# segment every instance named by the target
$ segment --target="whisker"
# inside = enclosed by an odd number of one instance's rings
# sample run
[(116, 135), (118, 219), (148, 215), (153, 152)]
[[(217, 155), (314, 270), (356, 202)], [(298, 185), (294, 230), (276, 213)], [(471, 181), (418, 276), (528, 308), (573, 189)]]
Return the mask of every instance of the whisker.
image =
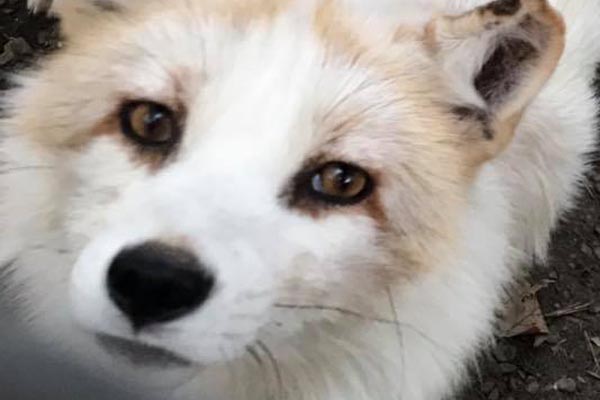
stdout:
[(249, 345), (250, 346), (246, 346), (246, 351), (251, 357), (258, 365), (262, 374), (263, 380), (265, 387), (265, 398), (269, 399), (269, 393), (270, 391), (268, 379), (266, 371), (266, 364), (263, 360), (260, 354), (253, 346)]
[(392, 320), (380, 317), (376, 317), (368, 316), (356, 311), (336, 306), (316, 305), (300, 305), (276, 303), (273, 307), (277, 308), (299, 310), (328, 311), (335, 312), (352, 317), (368, 321), (391, 325), (408, 329), (416, 334), (420, 337), (436, 347), (437, 349), (445, 353), (449, 352), (444, 347), (424, 333), (410, 324), (399, 320), (397, 321)]
[(246, 351), (251, 357), (261, 368), (264, 367), (264, 363), (259, 354), (254, 347), (250, 346), (246, 346)]
[(259, 346), (266, 355), (270, 362), (272, 366), (275, 373), (277, 384), (277, 388), (278, 396), (274, 399), (280, 400), (284, 400), (284, 391), (282, 374), (277, 360), (271, 351), (263, 341), (259, 340), (257, 342), (257, 346)]
[(290, 304), (278, 303), (273, 306), (276, 308), (291, 309), (302, 310), (331, 311), (361, 319), (368, 321), (376, 322), (380, 323), (394, 325), (399, 324), (395, 321), (380, 317), (374, 317), (365, 315), (359, 312), (336, 306), (316, 305), (298, 305)]
[(406, 363), (405, 362), (405, 351), (404, 340), (402, 332), (400, 325), (397, 311), (392, 293), (389, 287), (386, 287), (386, 292), (387, 292), (391, 310), (394, 317), (395, 322), (397, 323), (396, 328), (400, 350), (401, 374), (402, 372), (403, 386), (406, 379), (405, 368)]

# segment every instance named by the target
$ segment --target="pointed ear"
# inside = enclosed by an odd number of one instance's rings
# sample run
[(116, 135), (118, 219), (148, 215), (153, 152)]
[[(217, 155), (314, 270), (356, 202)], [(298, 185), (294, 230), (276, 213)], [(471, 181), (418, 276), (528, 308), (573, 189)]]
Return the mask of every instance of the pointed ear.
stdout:
[(510, 142), (525, 109), (539, 93), (557, 66), (564, 49), (565, 28), (562, 18), (549, 4), (547, 0), (498, 0), (458, 16), (440, 16), (433, 19), (427, 27), (426, 42), (442, 65), (445, 77), (462, 103), (455, 110), (460, 120), (472, 120), (469, 136), (469, 160), (476, 166), (497, 156)]

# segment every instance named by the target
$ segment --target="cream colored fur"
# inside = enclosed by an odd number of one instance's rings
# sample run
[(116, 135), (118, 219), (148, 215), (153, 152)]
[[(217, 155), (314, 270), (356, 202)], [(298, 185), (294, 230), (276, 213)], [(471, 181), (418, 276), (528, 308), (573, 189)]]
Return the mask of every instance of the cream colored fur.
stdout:
[[(566, 48), (555, 70), (562, 46), (556, 45), (547, 61), (528, 70), (525, 89), (488, 111), (497, 136), (487, 143), (468, 122), (458, 120), (447, 111), (452, 104), (488, 108), (471, 83), (498, 35), (515, 32), (516, 21), (481, 31), (465, 40), (443, 42), (442, 15), (458, 15), (488, 2), (481, 0), (352, 0), (333, 5), (326, 1), (252, 2), (200, 0), (148, 1), (110, 1), (117, 11), (99, 10), (86, 1), (56, 0), (55, 9), (64, 18), (67, 40), (64, 50), (15, 80), (21, 85), (6, 97), (7, 117), (1, 122), (0, 211), (0, 264), (10, 263), (10, 281), (35, 332), (55, 348), (70, 351), (86, 365), (121, 381), (130, 379), (168, 399), (253, 400), (440, 400), (450, 395), (465, 380), (466, 368), (493, 334), (494, 313), (522, 260), (546, 255), (550, 234), (564, 211), (573, 206), (595, 144), (598, 106), (590, 87), (600, 55), (599, 2), (590, 0), (551, 0), (566, 22)], [(136, 335), (105, 293), (104, 280), (110, 259), (125, 246), (149, 239), (185, 238), (215, 272), (222, 288), (202, 309), (167, 325)], [(346, 159), (378, 171), (380, 179), (372, 205), (323, 212), (317, 216), (287, 207), (279, 195), (290, 179), (312, 156)], [(186, 104), (188, 118), (180, 151), (172, 162), (153, 169), (119, 134), (109, 120), (121, 100), (133, 97)], [(164, 348), (195, 362), (190, 368), (133, 368), (125, 361), (109, 354), (94, 341), (94, 333), (109, 334)], [(538, 7), (543, 1), (523, 0), (527, 7)]]

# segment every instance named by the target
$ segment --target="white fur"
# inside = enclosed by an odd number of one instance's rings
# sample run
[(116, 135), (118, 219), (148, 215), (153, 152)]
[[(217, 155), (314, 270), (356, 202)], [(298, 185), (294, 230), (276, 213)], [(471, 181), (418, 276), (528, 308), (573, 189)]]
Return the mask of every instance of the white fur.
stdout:
[[(518, 255), (545, 257), (550, 232), (563, 211), (571, 206), (586, 168), (587, 156), (594, 148), (597, 105), (593, 100), (590, 85), (600, 53), (600, 32), (597, 28), (600, 2), (585, 0), (557, 0), (552, 2), (565, 16), (568, 29), (567, 50), (558, 70), (526, 113), (512, 145), (500, 158), (485, 166), (474, 183), (452, 257), (446, 257), (431, 271), (376, 296), (339, 285), (360, 273), (361, 266), (381, 262), (374, 223), (364, 216), (333, 216), (318, 222), (281, 208), (276, 197), (281, 185), (318, 143), (304, 132), (310, 128), (317, 101), (325, 104), (361, 82), (371, 72), (358, 70), (347, 73), (333, 68), (323, 73), (316, 62), (322, 55), (313, 35), (296, 20), (284, 18), (273, 28), (256, 29), (243, 38), (234, 30), (216, 35), (210, 27), (167, 25), (158, 37), (135, 37), (140, 50), (161, 52), (161, 58), (194, 68), (200, 46), (209, 75), (228, 77), (209, 82), (194, 99), (192, 108), (204, 110), (190, 118), (180, 162), (154, 175), (132, 168), (120, 145), (104, 138), (59, 160), (16, 135), (5, 123), (0, 178), (2, 192), (0, 263), (15, 258), (14, 274), (37, 327), (49, 340), (70, 347), (85, 347), (86, 357), (108, 370), (123, 371), (122, 364), (98, 348), (86, 330), (133, 338), (127, 324), (105, 294), (103, 280), (109, 261), (123, 246), (158, 237), (185, 237), (215, 271), (222, 286), (204, 308), (161, 329), (142, 333), (135, 339), (166, 348), (205, 365), (194, 370), (128, 371), (134, 375), (158, 374), (168, 398), (226, 400), (288, 399), (293, 400), (439, 400), (451, 393), (465, 376), (465, 365), (490, 338), (495, 308), (518, 263)], [(352, 4), (375, 21), (394, 12), (417, 26), (438, 11), (457, 12), (486, 2), (482, 0), (413, 0), (409, 2), (352, 0)], [(114, 75), (131, 76), (124, 89), (151, 97), (163, 90), (164, 73), (151, 54)], [(377, 321), (339, 315), (332, 311), (273, 309), (273, 302), (309, 302), (360, 305), (365, 314)], [(243, 349), (258, 340), (268, 345), (277, 362), (264, 352), (260, 365)], [(362, 94), (360, 105), (394, 96), (384, 85)], [(295, 280), (310, 280), (316, 289), (312, 297), (279, 284)], [(54, 221), (44, 219), (58, 209), (65, 213)], [(191, 45), (181, 35), (204, 37)], [(60, 188), (73, 183), (77, 190), (62, 193)], [(58, 177), (44, 167), (70, 172)], [(23, 82), (26, 89), (38, 83), (32, 78)], [(41, 169), (18, 168), (35, 165)], [(196, 83), (189, 82), (191, 94)]]

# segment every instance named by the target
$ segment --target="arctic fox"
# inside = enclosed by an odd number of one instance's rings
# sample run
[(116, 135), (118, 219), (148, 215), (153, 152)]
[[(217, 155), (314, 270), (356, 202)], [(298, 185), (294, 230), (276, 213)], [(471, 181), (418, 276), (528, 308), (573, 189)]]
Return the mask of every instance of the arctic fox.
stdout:
[[(600, 1), (582, 0), (346, 0), (57, 0), (50, 10), (60, 16), (66, 45), (16, 81), (19, 86), (7, 95), (0, 147), (0, 262), (7, 265), (8, 279), (35, 331), (57, 348), (68, 349), (98, 370), (138, 380), (171, 399), (250, 400), (440, 400), (451, 395), (464, 379), (466, 367), (493, 334), (494, 314), (523, 257), (544, 257), (551, 232), (562, 212), (572, 206), (594, 145), (597, 107), (590, 86), (600, 54)], [(50, 2), (30, 1), (34, 9)]]

